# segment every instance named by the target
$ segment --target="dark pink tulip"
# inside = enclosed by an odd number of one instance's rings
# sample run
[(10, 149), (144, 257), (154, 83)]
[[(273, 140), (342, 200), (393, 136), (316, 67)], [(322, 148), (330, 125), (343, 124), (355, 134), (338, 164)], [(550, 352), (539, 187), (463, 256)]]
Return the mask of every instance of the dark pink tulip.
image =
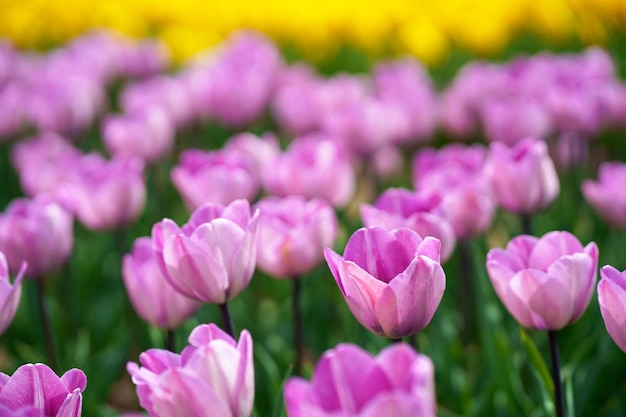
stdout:
[(296, 278), (308, 273), (322, 261), (324, 248), (333, 245), (336, 239), (338, 226), (335, 212), (327, 201), (320, 199), (313, 199), (308, 201), (302, 197), (296, 196), (290, 196), (282, 199), (271, 197), (262, 200), (255, 206), (259, 211), (259, 235), (257, 247), (257, 261), (259, 269), (276, 278)]
[(598, 285), (598, 299), (602, 316), (608, 333), (619, 347), (626, 353), (626, 314), (625, 310), (626, 304), (626, 272), (621, 272), (610, 265), (606, 265), (600, 269), (601, 280)]
[[(68, 371), (59, 378), (49, 367), (43, 364), (26, 364), (17, 369), (12, 376), (0, 374), (0, 407), (13, 411), (19, 416), (68, 417), (80, 417), (82, 410), (82, 394), (87, 384), (86, 375), (79, 369), (72, 369)], [(40, 414), (35, 413), (34, 409), (38, 410)]]
[(65, 182), (59, 194), (65, 205), (71, 209), (79, 220), (88, 228), (94, 230), (111, 230), (123, 228), (137, 219), (143, 211), (146, 199), (146, 187), (143, 175), (143, 164), (139, 159), (119, 157), (111, 160), (106, 160), (98, 154), (93, 153), (83, 156), (69, 179)]
[(237, 199), (253, 200), (260, 190), (260, 183), (256, 164), (248, 155), (234, 148), (228, 149), (224, 148), (216, 151), (205, 151), (197, 149), (188, 149), (181, 154), (179, 164), (171, 170), (171, 179), (175, 187), (181, 195), (188, 208), (191, 212), (205, 203), (228, 204)]
[(329, 248), (325, 249), (325, 257), (331, 271), (350, 309), (357, 320), (365, 327), (376, 334), (392, 338), (398, 338), (414, 334), (426, 327), (431, 320), (441, 300), (446, 285), (444, 272), (439, 262), (440, 241), (432, 237), (421, 238), (418, 234), (407, 228), (400, 228), (389, 231), (377, 227), (359, 229), (350, 237), (342, 257)]
[(11, 323), (19, 305), (21, 294), (21, 283), (27, 264), (24, 262), (12, 285), (9, 279), (9, 270), (5, 256), (0, 250), (0, 335), (4, 333)]
[(133, 306), (140, 317), (149, 323), (163, 328), (172, 329), (177, 328), (199, 308), (199, 303), (177, 292), (167, 281), (163, 275), (158, 260), (157, 255), (152, 246), (151, 238), (143, 237), (135, 241), (131, 253), (124, 256), (122, 266), (122, 274), (126, 290)]
[(589, 303), (595, 286), (598, 260), (598, 247), (592, 242), (585, 247), (569, 232), (553, 231), (540, 238), (524, 235), (513, 238), (504, 250), (499, 248), (491, 249), (488, 254), (486, 266), (496, 293), (507, 309), (521, 325), (529, 329), (548, 330), (558, 330), (574, 322), (583, 314)]
[(605, 162), (599, 167), (598, 181), (586, 180), (582, 185), (582, 191), (587, 201), (604, 221), (623, 230), (626, 230), (626, 190), (624, 186), (626, 183), (626, 164), (621, 162)]
[(552, 204), (557, 197), (560, 189), (559, 181), (554, 164), (551, 159), (545, 142), (532, 138), (526, 138), (511, 147), (498, 142), (491, 143), (490, 152), (485, 168), (491, 180), (493, 192), (499, 204), (505, 209), (516, 213), (533, 214)]
[(291, 378), (285, 385), (284, 394), (287, 413), (288, 417), (417, 417), (436, 417), (436, 409), (433, 362), (426, 356), (417, 353), (406, 344), (395, 344), (386, 348), (376, 357), (356, 345), (341, 344), (333, 349), (327, 351), (317, 363), (310, 382), (300, 378)]
[(268, 193), (282, 197), (290, 195), (299, 195), (309, 198), (317, 197), (327, 199), (334, 207), (343, 207), (349, 203), (355, 191), (356, 183), (356, 177), (348, 154), (342, 145), (332, 138), (322, 134), (310, 134), (294, 140), (286, 151), (274, 161), (273, 169), (264, 171), (263, 182), (264, 186)]
[(434, 213), (439, 202), (438, 198), (399, 188), (391, 188), (382, 193), (377, 199), (374, 205), (363, 204), (360, 209), (362, 221), (365, 227), (381, 227), (387, 230), (391, 230), (400, 227), (407, 227), (418, 233), (422, 237), (431, 236), (441, 240), (441, 261), (445, 262), (452, 255), (456, 242), (454, 230), (448, 221), (439, 215)]
[(253, 407), (254, 391), (253, 345), (251, 336), (246, 330), (242, 331), (238, 343), (213, 324), (196, 326), (189, 338), (190, 345), (179, 355), (164, 350), (152, 349), (140, 354), (141, 367), (129, 361), (127, 368), (137, 388), (140, 405), (148, 411), (152, 417), (250, 417)]
[(155, 162), (167, 155), (172, 149), (175, 137), (175, 127), (167, 112), (159, 106), (148, 106), (129, 114), (107, 116), (103, 122), (101, 129), (105, 146), (109, 154), (139, 158), (146, 162)]
[(223, 304), (236, 296), (246, 288), (252, 277), (256, 264), (256, 251), (258, 227), (258, 214), (251, 215), (248, 200), (236, 200), (227, 206), (207, 204), (196, 209), (187, 224), (180, 228), (171, 220), (165, 219), (154, 226), (152, 232), (152, 241), (165, 277), (172, 286), (182, 294), (200, 301), (218, 304)]
[(73, 219), (70, 213), (59, 204), (41, 199), (30, 200), (24, 199), (17, 199), (12, 201), (4, 213), (0, 213), (0, 251), (4, 252), (10, 271), (17, 274), (25, 260), (28, 265), (26, 276), (33, 278), (41, 278), (57, 270), (68, 260), (73, 248)]

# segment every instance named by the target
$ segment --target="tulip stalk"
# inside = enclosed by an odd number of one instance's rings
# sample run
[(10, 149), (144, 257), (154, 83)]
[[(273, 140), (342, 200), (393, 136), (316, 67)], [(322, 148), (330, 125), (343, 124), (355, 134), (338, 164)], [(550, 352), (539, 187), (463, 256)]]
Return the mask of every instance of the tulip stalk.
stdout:
[(301, 282), (300, 277), (297, 276), (292, 278), (293, 284), (293, 312), (294, 316), (293, 325), (294, 349), (296, 354), (296, 358), (294, 366), (294, 375), (301, 375), (302, 371), (304, 351), (302, 328), (301, 294)]
[(532, 232), (532, 219), (530, 214), (521, 214), (520, 217), (523, 233), (527, 235), (533, 235)]
[(171, 351), (169, 352), (174, 352), (175, 348), (175, 331), (172, 329), (167, 329), (166, 332), (166, 350)]
[(552, 373), (555, 390), (555, 401), (556, 417), (564, 417), (564, 402), (563, 387), (560, 372), (560, 362), (558, 350), (557, 336), (557, 332), (551, 329), (548, 333), (550, 347), (552, 366)]
[(235, 334), (233, 321), (227, 304), (225, 301), (224, 303), (220, 304), (219, 307), (221, 315), (224, 330), (227, 334), (233, 338), (235, 337), (234, 334)]
[(45, 278), (41, 277), (36, 280), (37, 286), (37, 296), (41, 322), (46, 350), (47, 359), (49, 364), (52, 369), (58, 369), (54, 345), (53, 334), (49, 314), (45, 301)]
[(473, 329), (475, 322), (474, 306), (475, 302), (473, 293), (471, 273), (473, 269), (470, 244), (467, 240), (461, 240), (459, 243), (459, 254), (461, 270), (461, 279), (459, 297), (459, 304), (463, 313), (463, 339), (467, 343), (471, 343), (473, 336)]

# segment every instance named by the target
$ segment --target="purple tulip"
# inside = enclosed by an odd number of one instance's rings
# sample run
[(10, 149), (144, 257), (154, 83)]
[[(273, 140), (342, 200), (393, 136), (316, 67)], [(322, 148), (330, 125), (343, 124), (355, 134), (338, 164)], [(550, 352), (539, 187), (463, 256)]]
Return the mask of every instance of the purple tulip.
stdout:
[(586, 180), (582, 185), (582, 192), (588, 202), (603, 220), (610, 224), (623, 230), (626, 230), (626, 190), (623, 188), (626, 183), (626, 163), (620, 162), (605, 162), (599, 167), (598, 181)]
[(349, 417), (436, 417), (436, 408), (434, 378), (434, 367), (432, 361), (424, 355), (416, 353), (410, 346), (403, 344), (395, 344), (386, 348), (376, 357), (356, 345), (341, 344), (333, 349), (327, 351), (317, 363), (310, 382), (300, 378), (292, 378), (285, 384), (284, 395), (288, 417), (332, 417), (336, 416)]
[(64, 184), (59, 193), (64, 204), (72, 210), (80, 221), (88, 228), (94, 230), (112, 230), (122, 228), (133, 222), (142, 214), (146, 199), (146, 187), (143, 175), (143, 163), (137, 159), (120, 157), (106, 160), (98, 154), (93, 153), (83, 156), (71, 176)]
[(122, 274), (128, 295), (135, 310), (142, 319), (153, 325), (169, 329), (175, 329), (194, 313), (201, 306), (196, 301), (184, 296), (178, 292), (167, 282), (162, 272), (150, 238), (144, 237), (136, 240), (131, 253), (124, 256), (122, 266)]
[(559, 191), (559, 181), (554, 164), (549, 156), (547, 146), (545, 142), (532, 138), (526, 138), (510, 148), (499, 142), (491, 143), (490, 152), (485, 168), (490, 179), (495, 196), (501, 206), (507, 210), (517, 213), (528, 214), (535, 213), (547, 207), (557, 198)]
[(253, 200), (260, 189), (260, 181), (256, 169), (256, 162), (251, 159), (249, 155), (233, 148), (207, 152), (197, 149), (188, 149), (181, 154), (179, 164), (171, 170), (171, 178), (174, 185), (183, 198), (188, 208), (191, 212), (205, 203), (228, 204), (237, 199)]
[(260, 178), (265, 171), (272, 168), (275, 158), (279, 157), (281, 150), (277, 138), (272, 134), (266, 133), (261, 138), (251, 133), (240, 133), (229, 138), (224, 148), (227, 152), (239, 153), (240, 157), (249, 159), (247, 165), (255, 177)]
[(400, 228), (390, 231), (377, 227), (359, 229), (350, 237), (342, 257), (329, 248), (325, 249), (325, 257), (331, 271), (350, 309), (355, 317), (364, 327), (377, 334), (392, 338), (399, 338), (417, 333), (430, 322), (441, 300), (446, 285), (444, 272), (439, 262), (440, 241), (432, 237), (421, 238), (418, 234), (407, 228)]
[(598, 285), (598, 299), (602, 316), (608, 333), (619, 347), (626, 353), (626, 315), (624, 309), (626, 305), (626, 271), (622, 272), (609, 265), (605, 265), (600, 271), (601, 279)]
[(273, 168), (264, 172), (263, 183), (266, 190), (271, 194), (281, 197), (292, 195), (300, 195), (306, 198), (313, 198), (317, 197), (327, 199), (334, 207), (343, 207), (349, 203), (355, 191), (356, 183), (356, 176), (347, 153), (337, 141), (323, 134), (311, 134), (295, 139), (287, 150), (274, 161)]
[(521, 325), (529, 329), (548, 330), (558, 330), (574, 322), (583, 314), (589, 303), (593, 292), (597, 274), (598, 250), (596, 244), (592, 242), (585, 247), (570, 233), (555, 231), (547, 234), (540, 238), (524, 235), (513, 238), (504, 250), (499, 248), (491, 249), (488, 254), (486, 266), (496, 293), (507, 309)]
[(9, 272), (7, 262), (4, 254), (0, 251), (0, 335), (4, 333), (13, 320), (20, 302), (21, 292), (21, 282), (27, 266), (25, 261), (12, 284), (11, 285), (9, 278)]
[(80, 369), (71, 369), (59, 378), (49, 367), (43, 364), (26, 364), (17, 369), (11, 377), (0, 372), (0, 415), (7, 410), (14, 412), (13, 416), (27, 417), (80, 417), (82, 410), (82, 392), (86, 387), (87, 382), (85, 374)]
[(276, 278), (296, 278), (308, 273), (322, 261), (324, 248), (333, 245), (336, 239), (338, 226), (336, 215), (332, 207), (325, 200), (317, 199), (306, 201), (303, 197), (292, 196), (281, 199), (270, 197), (260, 201), (255, 207), (259, 210), (259, 235), (257, 249), (257, 260), (259, 269)]
[(365, 227), (381, 227), (387, 230), (391, 230), (400, 227), (407, 227), (413, 230), (423, 237), (431, 236), (441, 240), (441, 261), (445, 262), (452, 255), (456, 242), (454, 230), (448, 221), (439, 215), (433, 212), (437, 207), (439, 200), (435, 198), (405, 189), (391, 188), (382, 193), (373, 205), (364, 204), (360, 206), (362, 220)]
[(492, 97), (485, 101), (481, 107), (480, 114), (484, 127), (486, 137), (492, 142), (499, 141), (511, 146), (527, 136), (532, 136), (545, 140), (552, 131), (552, 119), (548, 109), (537, 100), (526, 97)]
[(124, 115), (110, 115), (106, 117), (102, 125), (102, 134), (105, 146), (110, 154), (139, 158), (146, 162), (154, 162), (160, 160), (170, 152), (174, 142), (175, 132), (175, 127), (167, 112), (162, 107), (149, 105), (133, 113)]
[(4, 86), (0, 81), (0, 141), (5, 138), (9, 138), (20, 133), (26, 123), (26, 110), (27, 88), (22, 81), (8, 81)]
[(172, 220), (166, 219), (154, 225), (152, 232), (152, 241), (162, 269), (167, 280), (180, 293), (200, 301), (218, 304), (223, 304), (236, 296), (246, 288), (252, 277), (256, 264), (256, 252), (258, 225), (258, 214), (251, 215), (249, 203), (245, 200), (236, 200), (227, 206), (212, 204), (203, 205), (192, 214), (188, 223), (180, 229)]
[(57, 203), (37, 199), (33, 200), (17, 199), (12, 201), (4, 213), (0, 213), (0, 251), (4, 252), (11, 273), (18, 273), (24, 261), (29, 265), (25, 276), (33, 278), (41, 278), (57, 270), (68, 260), (73, 248), (73, 219), (70, 213)]
[(141, 367), (129, 361), (127, 368), (136, 386), (140, 404), (152, 417), (250, 417), (253, 408), (254, 392), (253, 346), (251, 336), (246, 330), (242, 331), (238, 343), (232, 338), (213, 324), (196, 326), (189, 338), (190, 346), (186, 347), (180, 355), (163, 350), (155, 349), (148, 350), (140, 355)]

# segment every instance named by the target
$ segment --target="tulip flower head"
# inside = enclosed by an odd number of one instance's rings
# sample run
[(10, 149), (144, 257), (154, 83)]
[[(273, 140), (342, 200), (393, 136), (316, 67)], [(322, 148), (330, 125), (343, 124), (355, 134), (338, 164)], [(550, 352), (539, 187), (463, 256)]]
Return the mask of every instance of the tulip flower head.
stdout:
[(626, 353), (626, 315), (625, 311), (626, 303), (626, 271), (622, 272), (609, 265), (605, 265), (600, 271), (601, 279), (598, 285), (598, 299), (602, 316), (608, 333), (619, 347)]
[(325, 258), (350, 310), (358, 321), (369, 330), (379, 335), (394, 338), (399, 338), (417, 333), (430, 322), (441, 300), (446, 285), (444, 272), (439, 262), (441, 242), (433, 237), (422, 238), (410, 229), (402, 227), (391, 231), (376, 227), (359, 229), (350, 237), (342, 257), (329, 248), (325, 249)]
[(603, 220), (610, 224), (622, 230), (626, 230), (626, 190), (623, 188), (626, 183), (626, 164), (621, 162), (606, 162), (601, 165), (599, 169), (598, 181), (588, 180), (582, 184), (582, 192), (588, 202)]
[(292, 378), (285, 384), (284, 395), (288, 417), (331, 417), (335, 416), (356, 417), (435, 417), (436, 411), (433, 362), (427, 357), (417, 353), (406, 344), (395, 344), (388, 347), (375, 357), (358, 346), (347, 344), (341, 344), (324, 354), (317, 364), (310, 382), (300, 378)]
[(486, 267), (496, 293), (507, 309), (521, 325), (529, 329), (546, 330), (559, 330), (577, 320), (583, 314), (591, 299), (597, 275), (598, 249), (594, 241), (584, 247), (571, 233), (563, 231), (553, 231), (540, 238), (524, 235), (513, 238), (504, 249), (497, 248), (489, 250)]
[(238, 343), (232, 338), (213, 324), (196, 326), (189, 338), (190, 346), (186, 347), (180, 355), (164, 350), (152, 349), (140, 354), (141, 366), (132, 362), (128, 363), (127, 368), (137, 388), (140, 405), (148, 411), (152, 417), (251, 417), (254, 398), (254, 390), (253, 345), (251, 336), (246, 330), (242, 331)]

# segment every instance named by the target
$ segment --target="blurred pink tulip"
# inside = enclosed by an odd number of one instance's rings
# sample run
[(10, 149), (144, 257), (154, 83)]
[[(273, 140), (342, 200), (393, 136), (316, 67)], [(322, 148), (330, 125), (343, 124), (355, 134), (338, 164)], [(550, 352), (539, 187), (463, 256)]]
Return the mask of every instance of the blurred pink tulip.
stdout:
[(429, 324), (442, 298), (446, 285), (445, 274), (439, 262), (440, 241), (432, 237), (421, 238), (418, 234), (407, 228), (400, 228), (390, 231), (377, 227), (359, 229), (350, 237), (342, 257), (329, 248), (325, 249), (325, 257), (331, 271), (350, 309), (357, 320), (365, 327), (376, 334), (392, 338), (399, 338), (417, 333)]
[(33, 200), (17, 199), (12, 201), (4, 213), (0, 213), (0, 251), (4, 252), (11, 273), (18, 273), (24, 261), (29, 265), (25, 275), (31, 278), (41, 278), (57, 270), (67, 261), (71, 254), (74, 242), (73, 231), (73, 219), (70, 213), (57, 203), (37, 199)]
[(87, 382), (85, 374), (80, 369), (71, 369), (59, 378), (49, 367), (43, 364), (26, 364), (17, 369), (12, 376), (0, 373), (0, 416), (3, 408), (10, 410), (14, 412), (13, 416), (30, 417), (80, 417), (82, 410), (82, 392), (86, 389)]
[(20, 301), (22, 286), (21, 288), (21, 283), (25, 269), (27, 266), (25, 261), (12, 284), (10, 283), (8, 266), (4, 255), (0, 250), (0, 335), (3, 334), (10, 325), (16, 313)]
[(598, 181), (590, 180), (584, 181), (582, 185), (582, 191), (585, 198), (602, 219), (611, 225), (626, 231), (626, 190), (624, 186), (626, 183), (626, 163), (614, 161), (616, 162), (605, 162), (599, 167)]
[(505, 209), (516, 213), (529, 214), (535, 213), (547, 207), (557, 198), (559, 191), (559, 181), (554, 164), (549, 156), (547, 146), (545, 142), (532, 138), (526, 138), (511, 147), (495, 141), (490, 145), (490, 152), (485, 167), (487, 174), (491, 180), (493, 192), (499, 204)]
[(548, 330), (558, 330), (576, 321), (584, 312), (590, 301), (596, 281), (598, 258), (598, 247), (592, 242), (585, 247), (569, 232), (553, 231), (540, 238), (524, 235), (513, 238), (504, 250), (499, 248), (491, 249), (488, 254), (486, 266), (496, 293), (507, 309), (521, 325), (529, 329)]
[(417, 417), (436, 417), (436, 409), (433, 362), (427, 357), (417, 353), (406, 344), (395, 344), (386, 348), (376, 357), (356, 345), (341, 344), (333, 349), (326, 351), (316, 366), (310, 382), (300, 378), (292, 378), (287, 381), (284, 390), (285, 403), (288, 417)]
[(251, 216), (248, 200), (236, 200), (227, 206), (212, 204), (206, 204), (195, 210), (187, 224), (180, 228), (170, 219), (166, 219), (154, 225), (152, 232), (152, 242), (167, 281), (180, 293), (200, 301), (218, 304), (223, 304), (241, 293), (248, 285), (252, 277), (256, 264), (256, 251), (258, 227), (258, 212)]
[(324, 198), (336, 207), (343, 207), (349, 203), (355, 191), (356, 183), (356, 176), (348, 155), (344, 148), (335, 140), (323, 134), (310, 134), (296, 139), (292, 142), (287, 150), (274, 161), (273, 169), (264, 171), (263, 182), (264, 186), (268, 193), (281, 197), (292, 195), (298, 195), (308, 198)]
[(608, 333), (619, 347), (626, 353), (626, 314), (625, 310), (626, 304), (626, 271), (622, 272), (609, 265), (605, 265), (600, 271), (601, 279), (598, 285), (598, 299), (602, 316)]
[(150, 238), (144, 237), (135, 241), (131, 253), (124, 256), (122, 266), (122, 274), (126, 290), (133, 306), (140, 317), (149, 323), (156, 326), (169, 329), (176, 329), (199, 308), (200, 304), (196, 301), (182, 295), (169, 284), (162, 273)]
[(246, 330), (242, 331), (238, 343), (213, 324), (196, 326), (189, 338), (190, 346), (186, 347), (180, 355), (163, 350), (153, 349), (146, 351), (140, 355), (141, 367), (132, 362), (128, 363), (127, 368), (137, 388), (140, 405), (148, 411), (152, 417), (250, 417), (252, 413), (254, 393), (253, 345), (251, 336)]
[(309, 272), (322, 261), (324, 248), (333, 245), (336, 239), (338, 226), (335, 212), (327, 201), (320, 199), (306, 201), (303, 197), (293, 196), (281, 199), (270, 197), (260, 201), (255, 207), (259, 210), (259, 235), (257, 247), (257, 261), (259, 269), (276, 278), (297, 278)]

